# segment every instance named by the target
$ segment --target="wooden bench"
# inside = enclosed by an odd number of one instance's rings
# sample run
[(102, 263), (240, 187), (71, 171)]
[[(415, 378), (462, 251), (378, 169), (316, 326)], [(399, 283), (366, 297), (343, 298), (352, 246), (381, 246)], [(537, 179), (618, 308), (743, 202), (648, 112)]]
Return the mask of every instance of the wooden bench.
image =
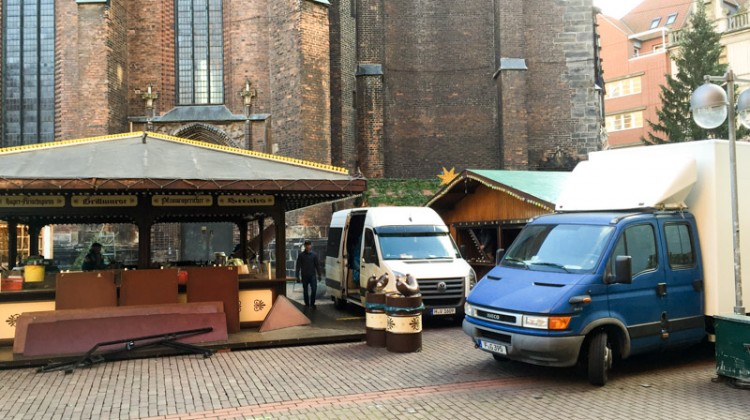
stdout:
[(72, 309), (23, 313), (18, 317), (13, 348), (13, 353), (25, 356), (54, 356), (82, 354), (98, 343), (159, 334), (205, 327), (213, 327), (213, 332), (189, 337), (181, 341), (188, 343), (223, 341), (228, 339), (226, 318), (222, 302), (195, 302), (197, 303), (96, 307), (98, 308)]

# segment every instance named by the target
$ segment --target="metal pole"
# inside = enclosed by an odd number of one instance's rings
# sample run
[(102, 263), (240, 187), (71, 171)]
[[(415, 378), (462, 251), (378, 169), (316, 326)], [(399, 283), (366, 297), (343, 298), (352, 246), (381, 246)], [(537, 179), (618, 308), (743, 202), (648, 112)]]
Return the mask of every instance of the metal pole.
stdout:
[(736, 305), (734, 309), (734, 314), (745, 315), (745, 311), (742, 300), (742, 286), (740, 248), (740, 235), (738, 209), (738, 204), (736, 158), (736, 131), (735, 108), (735, 79), (733, 71), (729, 69), (726, 75), (728, 102), (729, 144), (730, 176), (730, 189), (733, 231), (734, 269), (736, 300)]

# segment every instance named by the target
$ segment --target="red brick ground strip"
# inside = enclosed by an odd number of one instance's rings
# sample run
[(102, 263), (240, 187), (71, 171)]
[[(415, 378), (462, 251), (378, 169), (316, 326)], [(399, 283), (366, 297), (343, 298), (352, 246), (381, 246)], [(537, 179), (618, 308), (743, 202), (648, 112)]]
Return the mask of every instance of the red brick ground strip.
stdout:
[(348, 403), (357, 403), (406, 397), (414, 397), (439, 393), (448, 393), (476, 389), (515, 387), (538, 382), (538, 378), (525, 377), (527, 378), (514, 378), (456, 383), (380, 391), (358, 394), (294, 400), (224, 409), (220, 409), (194, 413), (187, 413), (164, 416), (158, 416), (150, 419), (177, 419), (182, 420), (208, 418), (225, 418), (243, 416), (253, 416), (271, 413), (326, 406), (333, 406)]

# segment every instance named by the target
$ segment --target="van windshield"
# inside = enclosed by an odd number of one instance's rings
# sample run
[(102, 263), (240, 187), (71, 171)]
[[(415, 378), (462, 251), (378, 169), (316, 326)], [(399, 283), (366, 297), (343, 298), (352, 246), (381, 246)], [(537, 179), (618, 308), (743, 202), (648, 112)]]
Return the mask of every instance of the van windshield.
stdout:
[(381, 228), (377, 229), (379, 244), (383, 259), (388, 260), (436, 259), (445, 258), (458, 258), (458, 252), (446, 228), (425, 227), (425, 229), (415, 229), (411, 226), (410, 229), (385, 229)]
[(501, 262), (502, 266), (539, 271), (555, 271), (571, 273), (583, 273), (593, 271), (599, 261), (604, 250), (614, 229), (610, 226), (582, 225), (565, 224), (555, 225), (540, 225), (528, 225), (515, 240)]

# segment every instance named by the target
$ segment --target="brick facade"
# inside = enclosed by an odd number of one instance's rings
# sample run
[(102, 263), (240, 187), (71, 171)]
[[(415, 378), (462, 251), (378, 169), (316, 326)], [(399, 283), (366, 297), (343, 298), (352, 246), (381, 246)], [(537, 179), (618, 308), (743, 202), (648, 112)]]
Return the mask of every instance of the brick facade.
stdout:
[(330, 37), (331, 105), (331, 159), (333, 165), (347, 168), (351, 171), (356, 171), (357, 156), (356, 129), (355, 100), (356, 82), (351, 73), (357, 66), (357, 60), (355, 51), (356, 35), (356, 22), (354, 16), (356, 9), (356, 3), (350, 0), (332, 0), (330, 10)]
[[(346, 133), (342, 127), (333, 139), (341, 145), (341, 162), (352, 162), (351, 151), (345, 150), (343, 144), (358, 143), (356, 159), (365, 176), (395, 178), (432, 178), (445, 167), (468, 168), (543, 169), (560, 168), (553, 156), (568, 156), (574, 159), (600, 147), (599, 97), (594, 88), (594, 31), (591, 0), (479, 0), (471, 2), (439, 0), (388, 1), (380, 0), (343, 0), (332, 4), (338, 11), (332, 17), (332, 33), (344, 33), (351, 25), (346, 16), (355, 7), (356, 46), (343, 43), (343, 36), (333, 37), (332, 51), (336, 51), (339, 62), (331, 67), (344, 69), (346, 57), (354, 55), (358, 66), (377, 64), (382, 67), (381, 86), (369, 76), (357, 76), (356, 110), (341, 109), (341, 122), (333, 120), (333, 128), (349, 117), (357, 119), (357, 133)], [(524, 59), (527, 69), (498, 71), (502, 58)], [(339, 90), (353, 78), (342, 70)]]
[(330, 61), (328, 4), (312, 0), (247, 1), (243, 0), (223, 0), (222, 5), (224, 32), (224, 105), (232, 117), (228, 120), (174, 121), (160, 121), (176, 104), (175, 25), (175, 0), (111, 0), (107, 2), (79, 3), (72, 1), (55, 2), (55, 139), (65, 139), (101, 135), (143, 129), (146, 112), (142, 95), (150, 83), (159, 96), (155, 103), (154, 131), (172, 134), (188, 133), (201, 139), (246, 148), (245, 107), (239, 92), (249, 80), (256, 93), (250, 113), (255, 114), (250, 125), (250, 148), (270, 152), (275, 141), (280, 154), (327, 163), (331, 161)]

